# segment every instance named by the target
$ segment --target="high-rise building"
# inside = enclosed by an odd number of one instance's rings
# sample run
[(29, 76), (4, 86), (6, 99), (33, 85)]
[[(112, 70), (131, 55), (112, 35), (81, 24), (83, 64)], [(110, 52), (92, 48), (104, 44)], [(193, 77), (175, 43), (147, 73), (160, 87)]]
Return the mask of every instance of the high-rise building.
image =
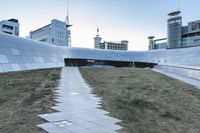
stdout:
[(17, 19), (10, 19), (8, 20), (4, 20), (0, 22), (0, 31), (8, 34), (19, 36), (19, 24)]
[(156, 37), (152, 36), (150, 36), (148, 37), (149, 41), (149, 50), (153, 50), (154, 46), (154, 38)]
[(97, 28), (97, 34), (95, 38), (94, 39), (94, 48), (97, 49), (113, 50), (126, 50), (124, 51), (128, 50), (128, 43), (130, 43), (126, 40), (122, 40), (121, 42), (111, 42), (113, 41), (105, 42), (107, 41), (101, 42), (102, 39), (99, 34), (99, 28)]
[(101, 41), (102, 39), (99, 34), (99, 28), (97, 28), (97, 34), (95, 38), (94, 39), (94, 48), (99, 49), (101, 49)]
[(55, 19), (53, 19), (50, 24), (49, 24), (34, 31), (31, 31), (29, 35), (31, 39), (37, 40), (40, 41), (45, 42), (58, 46), (70, 46), (71, 44), (70, 45), (71, 39), (70, 41), (71, 36), (69, 28), (70, 27), (72, 26), (70, 25), (65, 22)]
[(179, 11), (174, 11), (176, 12), (172, 12), (167, 15), (170, 17), (168, 20), (168, 46), (169, 49), (174, 48), (180, 48), (182, 46), (181, 43), (182, 26), (182, 17), (180, 15), (181, 12)]
[[(181, 12), (179, 11), (174, 11), (176, 12), (169, 13), (168, 16), (170, 17), (167, 22), (168, 22), (168, 38), (157, 39), (155, 41), (153, 36), (148, 37), (149, 41), (149, 50), (161, 49), (166, 48), (170, 49), (179, 48), (196, 46), (200, 46), (200, 20), (189, 22), (187, 26), (182, 26), (182, 18), (180, 15)], [(167, 39), (167, 43), (166, 40), (166, 39)]]

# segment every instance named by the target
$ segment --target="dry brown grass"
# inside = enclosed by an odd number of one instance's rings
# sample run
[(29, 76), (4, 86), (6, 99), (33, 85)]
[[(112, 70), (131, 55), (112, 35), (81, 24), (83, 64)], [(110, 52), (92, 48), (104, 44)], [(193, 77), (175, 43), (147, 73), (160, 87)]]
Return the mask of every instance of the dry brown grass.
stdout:
[(123, 129), (118, 132), (123, 133), (200, 133), (200, 91), (192, 86), (173, 79), (158, 73), (153, 72), (149, 70), (134, 68), (80, 68), (81, 73), (88, 83), (94, 88), (93, 91), (94, 93), (103, 98), (103, 108), (111, 113), (110, 115), (118, 118), (124, 121), (119, 124), (124, 127)]
[(46, 113), (54, 111), (49, 108), (54, 105), (54, 95), (53, 91), (54, 91), (58, 83), (58, 79), (60, 78), (60, 68), (56, 69), (52, 69), (38, 70), (22, 72), (14, 72), (10, 73), (0, 74), (0, 133), (36, 133), (40, 132), (41, 133), (46, 133), (35, 125), (40, 124), (46, 122), (36, 115)]

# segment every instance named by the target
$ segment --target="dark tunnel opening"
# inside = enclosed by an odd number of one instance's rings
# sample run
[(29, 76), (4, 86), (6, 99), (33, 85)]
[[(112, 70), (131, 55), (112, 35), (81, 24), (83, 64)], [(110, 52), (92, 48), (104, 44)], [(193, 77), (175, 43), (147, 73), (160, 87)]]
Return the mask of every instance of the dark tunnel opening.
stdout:
[(66, 58), (64, 59), (65, 63), (65, 66), (78, 66), (76, 67), (85, 66), (106, 66), (121, 67), (133, 67), (134, 65), (134, 63), (133, 62), (125, 61), (121, 61), (105, 60), (100, 60), (88, 59), (72, 58)]

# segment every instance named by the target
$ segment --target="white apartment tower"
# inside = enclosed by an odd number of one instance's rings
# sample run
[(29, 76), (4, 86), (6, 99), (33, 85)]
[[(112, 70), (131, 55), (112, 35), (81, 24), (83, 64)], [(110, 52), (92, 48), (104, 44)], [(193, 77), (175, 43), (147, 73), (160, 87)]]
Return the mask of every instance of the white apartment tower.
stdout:
[(70, 38), (71, 38), (69, 27), (72, 25), (66, 24), (67, 23), (56, 19), (53, 19), (50, 24), (49, 24), (34, 31), (31, 31), (29, 35), (31, 39), (37, 40), (40, 41), (49, 43), (53, 45), (60, 46), (69, 46), (71, 45), (69, 39)]

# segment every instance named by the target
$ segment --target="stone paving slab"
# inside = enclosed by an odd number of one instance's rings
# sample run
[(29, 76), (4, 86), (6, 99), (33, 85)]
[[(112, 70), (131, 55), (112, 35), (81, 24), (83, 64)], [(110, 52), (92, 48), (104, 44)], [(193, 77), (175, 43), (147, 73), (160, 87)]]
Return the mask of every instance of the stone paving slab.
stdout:
[(120, 125), (115, 124), (121, 122), (118, 119), (108, 116), (109, 112), (99, 109), (100, 105), (101, 105), (102, 99), (93, 94), (91, 94), (92, 92), (91, 88), (86, 84), (79, 71), (78, 68), (72, 67), (67, 67), (62, 69), (59, 89), (56, 91), (57, 95), (56, 102), (57, 100), (56, 106), (52, 107), (54, 109), (58, 111), (60, 111), (59, 112), (48, 114), (46, 114), (38, 115), (42, 118), (48, 121), (47, 123), (41, 124), (37, 126), (40, 127), (46, 131), (50, 133), (116, 133), (117, 130), (121, 129)]

